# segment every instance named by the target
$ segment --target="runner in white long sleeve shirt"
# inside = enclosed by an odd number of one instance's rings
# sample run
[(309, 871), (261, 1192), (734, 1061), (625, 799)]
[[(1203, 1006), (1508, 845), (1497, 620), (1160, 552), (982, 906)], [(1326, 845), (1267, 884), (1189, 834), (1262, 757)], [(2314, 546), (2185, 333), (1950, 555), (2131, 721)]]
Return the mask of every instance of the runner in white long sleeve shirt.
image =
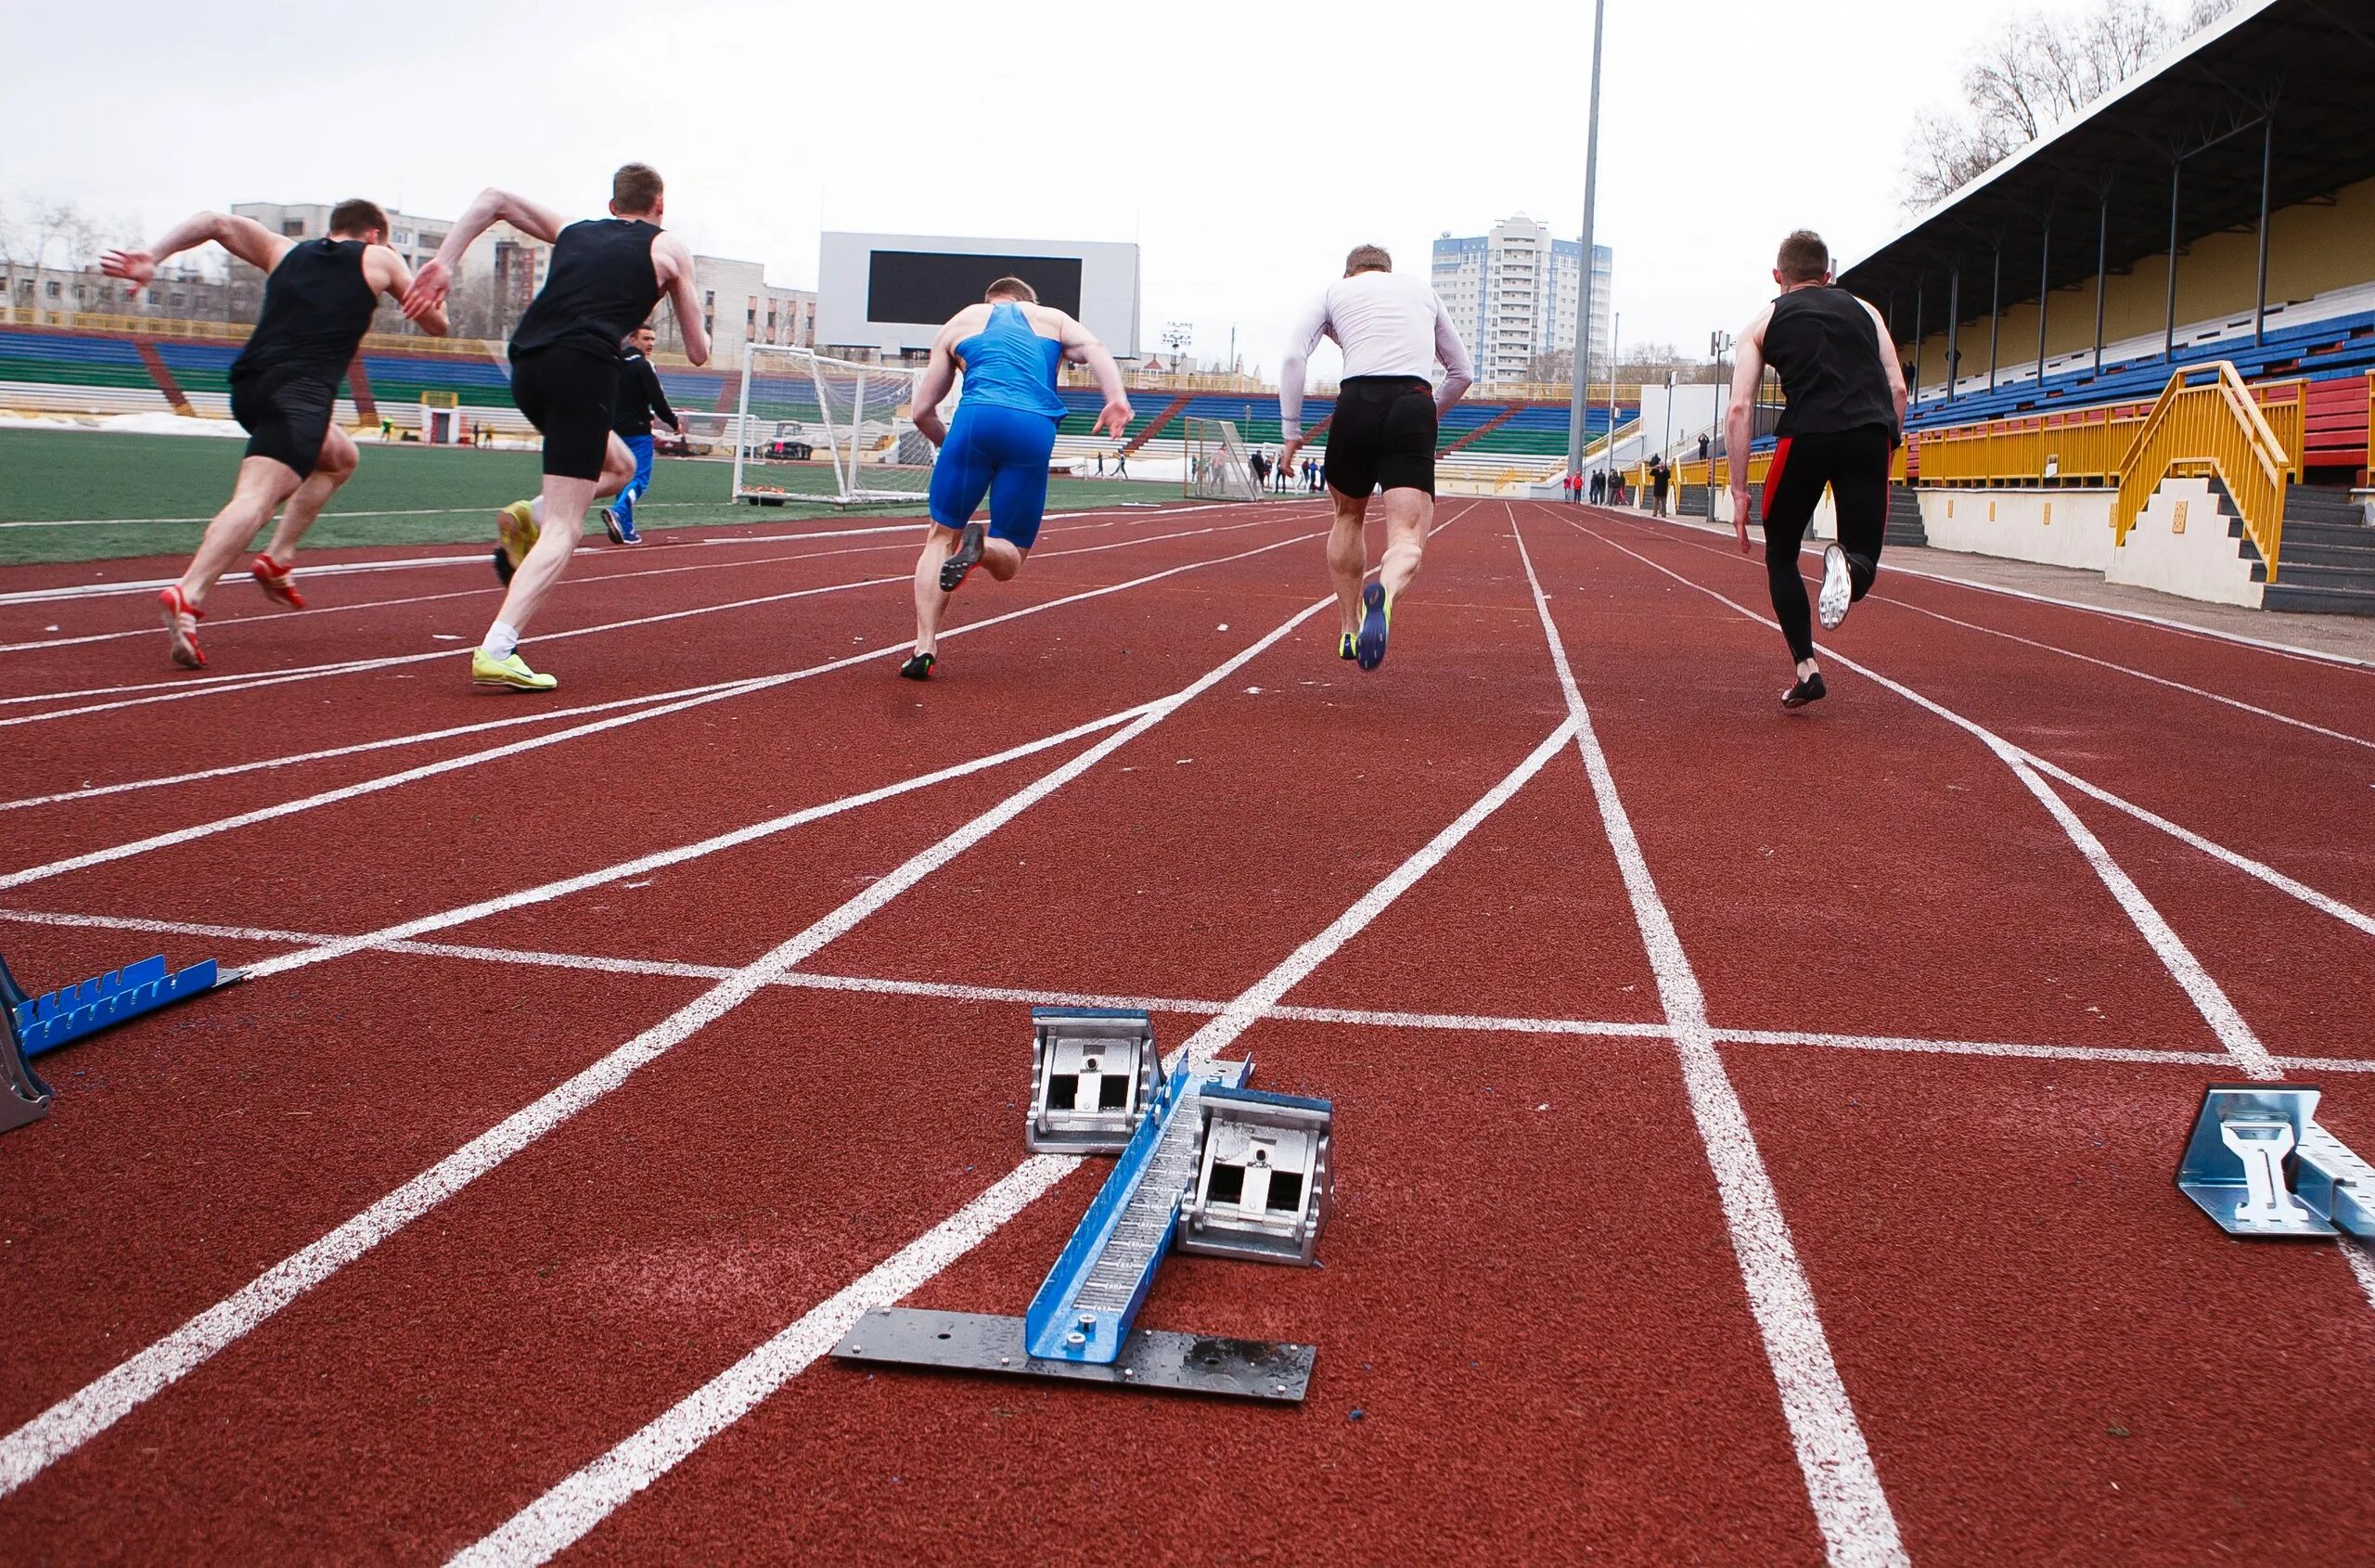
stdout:
[[(1327, 476), (1336, 513), (1327, 558), (1340, 603), (1340, 656), (1373, 670), (1384, 657), (1393, 605), (1419, 572), (1434, 504), (1434, 458), (1439, 418), (1472, 383), (1471, 363), (1438, 297), (1426, 282), (1393, 275), (1390, 255), (1380, 248), (1364, 244), (1349, 253), (1344, 276), (1311, 303), (1297, 324), (1281, 371), (1282, 467), (1291, 466), (1303, 443), (1301, 412), (1307, 362), (1324, 334), (1339, 342), (1345, 362), (1327, 450)], [(1371, 493), (1381, 489), (1388, 533), (1377, 584), (1362, 586), (1367, 570), (1365, 521)], [(1445, 372), (1439, 390), (1431, 384), (1438, 361)]]

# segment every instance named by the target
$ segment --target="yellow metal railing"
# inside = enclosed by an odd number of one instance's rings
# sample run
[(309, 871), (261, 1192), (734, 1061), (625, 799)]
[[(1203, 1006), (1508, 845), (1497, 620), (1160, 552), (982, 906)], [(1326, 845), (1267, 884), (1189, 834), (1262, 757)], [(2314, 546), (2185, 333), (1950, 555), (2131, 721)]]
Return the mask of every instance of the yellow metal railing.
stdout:
[(2286, 485), (2293, 459), (2231, 363), (2222, 361), (2176, 372), (2118, 463), (2118, 492), (2112, 518), (2115, 540), (2123, 541), (2163, 480), (2172, 474), (2219, 478), (2240, 514), (2245, 532), (2266, 564), (2269, 583), (2277, 579)]
[[(2118, 482), (2125, 456), (2157, 405), (2124, 404), (2006, 418), (1914, 432), (1908, 439), (1917, 477), (1924, 484), (1951, 486), (2056, 482), (2109, 486)], [(2292, 379), (2244, 389), (2258, 406), (2285, 461), (2289, 478), (2298, 481), (2305, 424), (2305, 382)]]

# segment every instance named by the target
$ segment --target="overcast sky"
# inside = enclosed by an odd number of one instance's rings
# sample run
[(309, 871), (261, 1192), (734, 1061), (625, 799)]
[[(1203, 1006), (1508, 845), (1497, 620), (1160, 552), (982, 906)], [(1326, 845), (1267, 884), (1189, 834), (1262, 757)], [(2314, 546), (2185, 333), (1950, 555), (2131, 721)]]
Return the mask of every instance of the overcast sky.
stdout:
[[(0, 73), (1, 190), (65, 198), (149, 232), (197, 208), (366, 196), (410, 212), (449, 217), (490, 182), (582, 214), (600, 212), (614, 165), (644, 159), (669, 180), (668, 222), (701, 251), (764, 261), (774, 282), (814, 287), (819, 227), (996, 237), (1136, 241), (1142, 248), (1145, 348), (1175, 319), (1194, 325), (1193, 354), (1218, 359), (1235, 328), (1245, 363), (1275, 376), (1287, 321), (1359, 240), (1386, 243), (1403, 268), (1423, 268), (1437, 233), (1475, 234), (1514, 212), (1579, 233), (1591, 15), (1587, 0), (1506, 0), (1475, 7), (1275, 3), (788, 6), (718, 0), (664, 8), (613, 0), (390, 8), (271, 0), (203, 7), (119, 0), (73, 26), (0, 21), (0, 35), (39, 37), (37, 64), (19, 58)], [(1598, 238), (1613, 248), (1622, 336), (1702, 353), (1710, 328), (1736, 329), (1767, 295), (1773, 243), (1797, 225), (1817, 226), (1849, 260), (1895, 232), (1901, 152), (1916, 109), (1952, 100), (1963, 54), (2012, 13), (2082, 0), (1609, 1)]]

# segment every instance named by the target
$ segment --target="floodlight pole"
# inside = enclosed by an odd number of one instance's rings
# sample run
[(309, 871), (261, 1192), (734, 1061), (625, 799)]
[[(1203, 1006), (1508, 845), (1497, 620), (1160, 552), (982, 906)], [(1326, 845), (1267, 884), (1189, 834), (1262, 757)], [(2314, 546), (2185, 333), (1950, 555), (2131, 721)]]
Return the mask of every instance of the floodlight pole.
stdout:
[[(1606, 0), (1594, 0), (1594, 21), (1585, 177), (1581, 265), (1579, 279), (1579, 304), (1573, 357), (1570, 431), (1566, 472), (1571, 478), (1580, 474), (1585, 435), (1596, 251), (1595, 238), (1597, 156), (1600, 109), (1601, 60)], [(1613, 458), (1613, 347), (1611, 343), (1611, 416), (1610, 457)]]

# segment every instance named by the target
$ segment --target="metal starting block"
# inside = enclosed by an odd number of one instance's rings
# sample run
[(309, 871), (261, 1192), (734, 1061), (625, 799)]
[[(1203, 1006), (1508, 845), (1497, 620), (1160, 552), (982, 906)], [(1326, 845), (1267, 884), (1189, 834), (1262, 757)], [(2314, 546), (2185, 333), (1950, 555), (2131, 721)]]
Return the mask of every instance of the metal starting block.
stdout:
[(162, 955), (36, 997), (26, 993), (0, 959), (0, 1014), (5, 1014), (6, 1042), (0, 1048), (0, 1132), (39, 1119), (48, 1110), (53, 1092), (32, 1070), (29, 1059), (141, 1015), (241, 979), (239, 970), (223, 971), (212, 958), (176, 972), (171, 972)]
[(1178, 1245), (1184, 1253), (1313, 1266), (1317, 1238), (1332, 1202), (1331, 1140), (1333, 1106), (1326, 1100), (1213, 1086), (1200, 1096), (1203, 1125), (1199, 1172), (1187, 1203)]
[(1034, 1152), (1075, 1153), (1117, 1153), (1123, 1150), (1156, 1099), (1161, 1071), (1149, 1014), (1138, 1009), (1033, 1008), (1033, 1099), (1025, 1130), (1026, 1146)]
[(2257, 1084), (2209, 1086), (2176, 1173), (2176, 1186), (2231, 1236), (2330, 1238), (2343, 1231), (2375, 1239), (2375, 1170), (2313, 1119), (2321, 1090), (2310, 1086)]
[[(1317, 1353), (1313, 1346), (1135, 1329), (1135, 1319), (1175, 1239), (1184, 1251), (1310, 1265), (1331, 1195), (1329, 1102), (1246, 1090), (1250, 1061), (1184, 1065), (1162, 1080), (1149, 1016), (1133, 1010), (1034, 1009), (1033, 1097), (1025, 1139), (1036, 1150), (1120, 1148), (1116, 1165), (1021, 1318), (889, 1307), (870, 1310), (831, 1352), (837, 1359), (1051, 1378), (1294, 1403), (1303, 1400)], [(1182, 1222), (1192, 1211), (1198, 1240), (1191, 1243)]]

